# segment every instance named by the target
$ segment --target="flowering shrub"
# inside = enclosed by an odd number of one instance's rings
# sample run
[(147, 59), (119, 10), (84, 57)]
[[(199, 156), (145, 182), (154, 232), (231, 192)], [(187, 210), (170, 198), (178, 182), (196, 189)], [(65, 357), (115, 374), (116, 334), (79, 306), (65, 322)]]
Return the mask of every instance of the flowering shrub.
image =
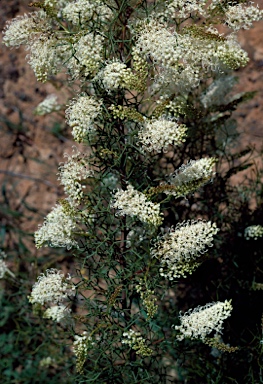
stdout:
[[(28, 52), (27, 59), (39, 81), (49, 81), (59, 72), (78, 88), (76, 97), (70, 101), (65, 113), (75, 141), (82, 144), (59, 168), (59, 180), (64, 188), (65, 198), (59, 201), (35, 233), (36, 247), (49, 246), (68, 249), (76, 268), (74, 279), (55, 269), (47, 269), (33, 286), (29, 300), (34, 306), (45, 310), (43, 317), (59, 323), (67, 329), (68, 340), (77, 359), (75, 382), (118, 383), (166, 383), (173, 367), (179, 372), (179, 350), (184, 338), (202, 341), (220, 351), (228, 348), (218, 339), (224, 321), (232, 313), (231, 292), (225, 292), (221, 301), (200, 306), (180, 316), (175, 298), (178, 282), (182, 283), (209, 259), (214, 260), (213, 244), (220, 228), (209, 220), (209, 208), (189, 221), (185, 221), (178, 213), (185, 197), (198, 198), (203, 188), (216, 177), (215, 169), (217, 161), (212, 144), (222, 120), (222, 113), (232, 109), (244, 99), (227, 97), (236, 82), (230, 72), (248, 64), (248, 56), (238, 43), (235, 31), (241, 28), (247, 28), (262, 17), (262, 11), (252, 5), (227, 1), (172, 1), (64, 0), (56, 1), (46, 0), (30, 4), (40, 10), (15, 19), (7, 24), (3, 40), (7, 46), (25, 45)], [(54, 98), (50, 98), (36, 109), (36, 113), (51, 112), (59, 109)], [(230, 28), (222, 35), (215, 26), (222, 24)], [(175, 314), (181, 325), (174, 325), (169, 316)], [(173, 168), (172, 173), (167, 164), (169, 157)], [(206, 135), (206, 140), (201, 140), (199, 135)], [(228, 352), (234, 352), (235, 348), (229, 347)], [(251, 237), (250, 231), (246, 231), (246, 237)], [(168, 296), (167, 305), (162, 301)]]

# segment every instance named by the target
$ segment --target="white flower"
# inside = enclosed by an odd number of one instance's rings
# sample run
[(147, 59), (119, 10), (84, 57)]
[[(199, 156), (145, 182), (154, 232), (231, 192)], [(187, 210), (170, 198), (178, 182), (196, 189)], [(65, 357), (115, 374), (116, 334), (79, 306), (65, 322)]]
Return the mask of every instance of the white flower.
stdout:
[(219, 231), (215, 223), (200, 221), (192, 221), (188, 222), (183, 222), (178, 224), (175, 229), (170, 230), (169, 232), (163, 235), (151, 250), (151, 256), (159, 259), (161, 264), (160, 275), (172, 280), (179, 277), (185, 277), (187, 273), (192, 273), (195, 268), (199, 265), (200, 261), (198, 258), (208, 251), (208, 248), (213, 246), (213, 236)]
[(84, 155), (79, 152), (76, 147), (73, 147), (73, 153), (70, 157), (66, 152), (63, 156), (68, 158), (68, 161), (65, 163), (61, 163), (59, 167), (59, 179), (64, 187), (65, 191), (73, 205), (80, 202), (84, 195), (82, 190), (86, 187), (81, 182), (94, 175), (93, 171), (88, 169), (88, 162)]
[(134, 80), (134, 76), (132, 72), (131, 68), (129, 68), (123, 63), (115, 59), (113, 62), (107, 64), (105, 68), (98, 73), (95, 80), (101, 80), (105, 89), (109, 92), (116, 89), (121, 88), (129, 88)]
[(253, 226), (249, 226), (245, 229), (244, 234), (245, 239), (248, 240), (252, 239), (256, 240), (261, 237), (263, 237), (263, 226), (259, 225), (251, 225)]
[(151, 202), (147, 200), (146, 196), (142, 193), (134, 189), (132, 185), (128, 184), (126, 191), (118, 190), (115, 194), (111, 203), (111, 207), (114, 208), (119, 209), (118, 215), (123, 215), (136, 216), (143, 222), (149, 223), (157, 226), (161, 224), (163, 220), (160, 213), (160, 204)]
[(185, 338), (195, 339), (199, 339), (204, 340), (213, 330), (217, 333), (222, 333), (223, 321), (230, 316), (232, 309), (231, 301), (227, 301), (223, 302), (209, 303), (204, 306), (200, 306), (194, 309), (191, 309), (183, 315), (179, 316), (181, 322), (181, 326), (174, 326), (174, 329), (180, 332), (180, 333), (177, 337), (178, 340), (182, 340)]
[(227, 10), (225, 16), (225, 21), (227, 25), (235, 31), (237, 31), (240, 29), (248, 29), (252, 27), (254, 21), (258, 21), (262, 19), (263, 17), (263, 10), (260, 10), (257, 5), (257, 7), (251, 6), (253, 5), (247, 6), (243, 6), (240, 4), (236, 4), (238, 5), (230, 6)]
[(13, 19), (7, 23), (4, 31), (3, 42), (6, 46), (19, 46), (23, 44), (29, 44), (34, 37), (38, 36), (42, 33), (47, 33), (48, 30), (51, 30), (51, 26), (44, 11), (41, 10), (37, 12), (33, 12), (28, 15), (19, 16)]
[(73, 44), (74, 55), (65, 63), (73, 79), (90, 76), (96, 74), (103, 59), (102, 57), (103, 49), (103, 38), (99, 35), (94, 35), (92, 32), (81, 37), (77, 42)]
[(79, 98), (72, 101), (70, 107), (66, 111), (67, 123), (73, 128), (72, 133), (73, 136), (76, 141), (81, 142), (90, 135), (94, 134), (95, 130), (95, 120), (99, 114), (101, 110), (101, 106), (102, 102), (97, 100), (93, 97), (85, 96), (79, 96)]
[(48, 76), (57, 73), (58, 68), (61, 64), (59, 55), (58, 55), (56, 50), (58, 45), (58, 41), (55, 36), (42, 34), (39, 38), (34, 40), (28, 47), (30, 52), (27, 56), (28, 62), (32, 68), (38, 81), (44, 82), (47, 81)]
[(130, 346), (134, 345), (138, 339), (141, 340), (142, 338), (140, 332), (135, 332), (135, 331), (131, 329), (128, 331), (123, 333), (123, 337), (124, 339), (122, 341), (123, 344), (128, 344)]
[(73, 236), (73, 232), (77, 230), (76, 223), (72, 216), (65, 212), (62, 205), (56, 205), (50, 213), (46, 217), (42, 226), (39, 227), (38, 231), (35, 232), (35, 237), (36, 247), (39, 248), (44, 245), (46, 246), (59, 247), (65, 247), (70, 250), (73, 247), (78, 247), (78, 243), (74, 240)]
[(104, 23), (108, 21), (112, 18), (113, 14), (110, 8), (106, 5), (104, 1), (98, 0), (77, 0), (72, 2), (65, 6), (62, 12), (63, 17), (67, 19), (76, 25), (82, 25), (86, 23), (89, 25), (93, 23)]
[(52, 319), (53, 321), (60, 322), (66, 318), (69, 317), (71, 310), (64, 305), (55, 305), (45, 311), (43, 315), (44, 318)]
[(146, 340), (142, 337), (140, 332), (135, 332), (135, 331), (131, 329), (128, 331), (123, 333), (123, 335), (122, 344), (126, 344), (136, 351), (136, 353), (142, 356), (151, 356), (153, 351), (146, 345)]
[(151, 56), (155, 63), (159, 64), (163, 67), (171, 67), (176, 65), (183, 56), (184, 52), (184, 46), (185, 45), (181, 44), (180, 37), (177, 33), (170, 32), (167, 28), (160, 24), (154, 21), (152, 21), (141, 31), (138, 37), (135, 48), (139, 52), (147, 56)]
[(174, 121), (168, 120), (164, 117), (162, 117), (157, 120), (150, 121), (146, 121), (142, 129), (138, 133), (139, 141), (143, 144), (143, 149), (150, 152), (153, 151), (159, 152), (168, 150), (169, 145), (177, 146), (183, 143), (185, 140), (187, 128), (184, 124), (178, 124)]
[(193, 12), (199, 13), (202, 16), (206, 16), (205, 5), (207, 4), (207, 0), (192, 0), (188, 1), (182, 0), (173, 0), (167, 7), (165, 11), (165, 16), (167, 16), (171, 18), (172, 19), (182, 18), (186, 18), (190, 16)]
[(41, 116), (44, 115), (51, 113), (55, 111), (59, 111), (61, 108), (57, 101), (57, 96), (52, 94), (50, 95), (49, 95), (40, 103), (38, 105), (34, 110), (34, 113)]
[(77, 358), (76, 368), (77, 372), (81, 373), (82, 372), (85, 361), (87, 359), (89, 350), (96, 344), (92, 341), (92, 337), (88, 335), (86, 331), (84, 331), (81, 336), (76, 335), (74, 336), (75, 340), (73, 343), (73, 350)]
[(32, 304), (37, 303), (42, 305), (49, 302), (56, 303), (60, 303), (69, 296), (74, 296), (75, 287), (68, 282), (72, 277), (65, 278), (63, 272), (55, 269), (48, 269), (44, 275), (43, 273), (37, 278), (37, 282), (33, 285), (31, 294), (29, 300)]
[(248, 57), (245, 51), (241, 49), (234, 36), (229, 36), (225, 39), (220, 37), (217, 32), (210, 29), (206, 30), (192, 27), (184, 30), (184, 33), (180, 34), (167, 28), (153, 20), (146, 25), (139, 34), (134, 49), (146, 58), (150, 56), (156, 73), (156, 77), (161, 84), (162, 80), (166, 86), (170, 82), (175, 88), (184, 89), (184, 81), (186, 88), (185, 93), (199, 85), (201, 77), (207, 77), (207, 71), (222, 71), (228, 68), (235, 69), (245, 65), (248, 61)]
[(183, 165), (177, 170), (173, 173), (169, 175), (168, 181), (168, 185), (163, 184), (163, 192), (168, 195), (172, 195), (178, 197), (182, 196), (186, 196), (187, 194), (192, 193), (206, 183), (212, 178), (214, 174), (213, 170), (213, 166), (215, 162), (215, 158), (203, 158), (198, 160), (191, 160), (186, 164)]

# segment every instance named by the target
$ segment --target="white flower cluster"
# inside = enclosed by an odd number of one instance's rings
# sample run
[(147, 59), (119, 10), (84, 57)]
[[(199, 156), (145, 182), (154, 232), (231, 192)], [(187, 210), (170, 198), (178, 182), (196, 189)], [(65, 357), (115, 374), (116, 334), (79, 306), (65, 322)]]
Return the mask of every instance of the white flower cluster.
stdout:
[(72, 101), (68, 109), (65, 111), (67, 119), (67, 123), (73, 128), (72, 133), (73, 137), (77, 142), (81, 142), (85, 139), (90, 135), (94, 134), (95, 130), (94, 122), (101, 110), (101, 101), (97, 100), (93, 97), (87, 96), (79, 96), (79, 98)]
[(135, 46), (135, 50), (145, 55), (149, 56), (153, 59), (155, 63), (164, 67), (170, 67), (175, 66), (184, 55), (184, 46), (181, 40), (181, 36), (176, 33), (172, 33), (165, 27), (163, 25), (156, 22), (152, 21), (141, 31), (139, 35)]
[(177, 146), (183, 143), (185, 140), (187, 128), (184, 124), (178, 124), (174, 121), (166, 119), (164, 116), (158, 119), (151, 121), (146, 121), (143, 126), (143, 127), (138, 133), (139, 141), (143, 144), (143, 149), (150, 152), (153, 151), (159, 152), (168, 150), (169, 145)]
[(225, 302), (208, 303), (204, 306), (200, 306), (194, 309), (191, 309), (183, 315), (178, 316), (180, 317), (181, 325), (179, 326), (174, 326), (174, 329), (180, 332), (180, 333), (177, 337), (178, 340), (182, 340), (185, 338), (195, 339), (199, 339), (204, 340), (213, 330), (217, 333), (221, 333), (223, 326), (223, 321), (231, 315), (232, 308), (231, 301), (226, 300)]
[(68, 158), (68, 161), (65, 163), (61, 163), (59, 167), (59, 179), (64, 187), (66, 193), (70, 201), (73, 205), (80, 202), (84, 195), (82, 190), (86, 187), (80, 181), (85, 181), (88, 177), (92, 177), (95, 173), (91, 170), (87, 169), (88, 163), (84, 155), (79, 152), (76, 147), (73, 147), (73, 152), (71, 156), (65, 153), (64, 156)]
[(183, 222), (177, 225), (176, 228), (163, 235), (151, 250), (151, 256), (160, 259), (161, 266), (160, 271), (160, 275), (170, 280), (181, 277), (185, 277), (187, 273), (192, 273), (193, 271), (199, 264), (198, 258), (208, 251), (208, 248), (213, 246), (213, 236), (219, 231), (215, 223), (200, 221), (192, 221), (188, 222)]
[(48, 319), (52, 319), (54, 321), (59, 323), (68, 317), (69, 317), (71, 310), (64, 305), (62, 304), (58, 305), (56, 305), (49, 308), (44, 312), (43, 317)]
[(238, 5), (230, 6), (227, 10), (225, 16), (225, 21), (226, 25), (235, 31), (237, 31), (240, 29), (250, 29), (252, 26), (254, 21), (258, 21), (263, 19), (263, 10), (260, 10), (257, 5), (257, 7), (251, 5), (249, 6), (243, 6), (240, 4), (236, 4)]
[(201, 94), (200, 100), (204, 107), (207, 108), (214, 105), (221, 105), (224, 103), (228, 102), (229, 100), (227, 96), (237, 81), (237, 78), (233, 76), (229, 75), (227, 76), (221, 76), (213, 81), (202, 95)]
[(259, 225), (254, 225), (247, 227), (244, 232), (244, 236), (246, 240), (250, 240), (251, 239), (256, 240), (261, 237), (263, 237), (263, 226)]
[(207, 4), (207, 0), (192, 0), (188, 1), (182, 0), (173, 0), (167, 7), (164, 14), (168, 17), (172, 19), (183, 18), (188, 18), (192, 12), (197, 13), (202, 16), (206, 16), (205, 5)]
[(129, 88), (131, 84), (134, 80), (134, 76), (130, 67), (129, 69), (126, 64), (125, 64), (120, 61), (116, 60), (106, 65), (106, 67), (98, 73), (96, 79), (101, 80), (105, 89), (109, 92), (113, 90), (117, 90), (119, 88)]
[(53, 209), (46, 217), (42, 226), (39, 226), (39, 230), (35, 232), (35, 239), (36, 247), (39, 248), (44, 245), (54, 247), (65, 247), (70, 250), (73, 247), (78, 247), (78, 243), (74, 240), (73, 236), (73, 232), (77, 229), (75, 220), (72, 216), (65, 212), (62, 205), (57, 204)]
[(76, 366), (77, 372), (81, 373), (83, 369), (83, 366), (87, 357), (88, 357), (88, 352), (91, 347), (95, 344), (92, 340), (91, 336), (88, 336), (87, 332), (85, 331), (84, 331), (81, 336), (76, 335), (74, 336), (75, 340), (73, 343), (73, 350), (77, 358), (77, 361)]
[(136, 216), (143, 222), (149, 223), (158, 226), (162, 223), (162, 218), (160, 212), (160, 204), (148, 201), (146, 197), (143, 193), (138, 191), (134, 189), (132, 185), (128, 184), (126, 191), (118, 190), (115, 194), (111, 203), (111, 208), (119, 209), (118, 215), (123, 215)]
[(71, 279), (70, 274), (66, 279), (62, 271), (59, 271), (55, 269), (47, 269), (46, 274), (42, 273), (37, 279), (37, 282), (33, 285), (31, 295), (29, 296), (29, 300), (32, 304), (37, 303), (43, 305), (49, 302), (56, 303), (60, 303), (69, 296), (74, 296), (75, 286), (69, 283)]
[(128, 331), (123, 333), (123, 335), (122, 344), (126, 344), (136, 351), (136, 353), (142, 356), (150, 356), (153, 352), (150, 348), (146, 346), (146, 341), (142, 337), (140, 332), (135, 332), (135, 331), (131, 329)]
[(191, 160), (186, 164), (183, 165), (177, 170), (173, 173), (169, 175), (168, 182), (172, 189), (163, 190), (164, 193), (178, 197), (188, 195), (186, 194), (192, 193), (201, 186), (208, 182), (212, 178), (214, 174), (213, 170), (213, 166), (215, 162), (215, 158), (203, 158), (198, 160)]
[(234, 36), (230, 36), (225, 39), (220, 39), (217, 32), (210, 32), (214, 38), (209, 35), (205, 38), (201, 37), (202, 31), (192, 31), (190, 28), (185, 30), (183, 34), (179, 34), (166, 28), (163, 24), (159, 24), (155, 21), (151, 21), (139, 34), (136, 44), (135, 49), (139, 51), (145, 56), (150, 56), (157, 71), (156, 70), (158, 80), (168, 84), (169, 82), (177, 86), (182, 86), (186, 84), (188, 90), (190, 84), (192, 88), (198, 86), (201, 76), (209, 70), (224, 70), (227, 68), (235, 69), (245, 65), (248, 61), (247, 53), (241, 49)]
[(13, 19), (7, 23), (4, 31), (3, 42), (6, 46), (19, 46), (25, 44), (29, 44), (34, 37), (42, 33), (46, 33), (52, 28), (48, 20), (46, 13), (42, 10), (37, 12), (33, 12), (28, 15), (19, 16)]
[(57, 49), (58, 41), (55, 36), (51, 35), (41, 35), (40, 37), (32, 42), (28, 48), (30, 52), (27, 56), (28, 62), (32, 68), (38, 81), (45, 82), (49, 75), (57, 73), (58, 68), (61, 63), (60, 58), (57, 54), (56, 47)]
[(62, 108), (61, 107), (58, 103), (57, 98), (57, 96), (52, 94), (50, 95), (49, 95), (40, 103), (38, 105), (34, 110), (34, 114), (41, 116), (52, 113), (53, 112), (58, 111)]
[(99, 68), (100, 64), (103, 60), (102, 56), (103, 46), (103, 39), (100, 35), (95, 35), (92, 33), (88, 33), (80, 38), (77, 42), (73, 44), (73, 49), (74, 53), (66, 63), (66, 65), (73, 79), (90, 76), (96, 74)]
[(70, 21), (76, 25), (82, 25), (87, 23), (88, 25), (95, 22), (104, 23), (108, 21), (112, 18), (113, 14), (110, 8), (106, 5), (104, 1), (98, 0), (77, 0), (72, 2), (65, 6), (62, 12), (64, 18)]

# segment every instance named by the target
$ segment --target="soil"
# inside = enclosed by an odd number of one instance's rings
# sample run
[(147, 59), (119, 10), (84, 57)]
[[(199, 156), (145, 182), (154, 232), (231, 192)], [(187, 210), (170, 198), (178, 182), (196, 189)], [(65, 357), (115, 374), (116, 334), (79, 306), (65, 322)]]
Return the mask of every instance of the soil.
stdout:
[[(1, 189), (0, 198), (2, 209), (0, 209), (2, 228), (10, 229), (18, 226), (26, 232), (34, 232), (37, 228), (38, 224), (43, 222), (43, 218), (55, 204), (58, 198), (63, 197), (63, 191), (57, 180), (57, 167), (63, 160), (63, 152), (71, 152), (71, 146), (75, 145), (68, 129), (65, 125), (64, 118), (50, 115), (43, 117), (35, 116), (32, 110), (49, 94), (57, 94), (61, 103), (65, 103), (67, 96), (60, 91), (60, 83), (58, 82), (44, 84), (37, 82), (32, 70), (25, 60), (26, 53), (23, 48), (11, 49), (1, 45), (0, 56), (0, 132), (1, 136), (0, 147), (0, 183)], [(242, 145), (246, 146), (247, 144), (261, 148), (263, 133), (262, 129), (263, 113), (262, 103), (263, 89), (263, 47), (262, 43), (263, 29), (263, 22), (257, 22), (252, 30), (239, 32), (239, 40), (243, 48), (248, 52), (250, 61), (246, 68), (237, 71), (236, 74), (240, 80), (236, 88), (238, 92), (249, 91), (257, 91), (255, 97), (250, 101), (244, 104), (235, 112), (240, 132), (242, 132)], [(6, 21), (17, 16), (31, 11), (26, 0), (2, 0), (0, 14), (0, 30), (3, 30)], [(2, 234), (0, 238), (0, 247), (12, 248), (12, 237)], [(33, 253), (37, 252), (33, 243), (33, 238), (29, 238), (27, 245)], [(263, 0), (258, 0), (259, 7), (263, 9)]]

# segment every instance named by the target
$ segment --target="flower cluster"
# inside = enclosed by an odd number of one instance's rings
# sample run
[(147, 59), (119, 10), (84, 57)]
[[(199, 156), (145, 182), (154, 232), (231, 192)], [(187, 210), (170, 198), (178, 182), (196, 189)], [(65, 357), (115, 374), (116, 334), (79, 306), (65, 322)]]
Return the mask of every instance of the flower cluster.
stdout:
[(200, 264), (200, 260), (197, 259), (209, 250), (207, 249), (213, 246), (213, 236), (219, 231), (215, 223), (200, 221), (192, 221), (190, 222), (183, 222), (177, 225), (176, 228), (163, 235), (151, 250), (151, 256), (160, 259), (161, 264), (160, 275), (172, 280), (179, 277), (185, 277), (187, 273), (191, 273)]
[(62, 11), (63, 17), (72, 22), (72, 24), (79, 25), (83, 25), (87, 24), (89, 25), (96, 20), (96, 23), (104, 23), (112, 18), (113, 14), (110, 8), (106, 5), (104, 1), (98, 0), (77, 0), (67, 4)]
[(87, 169), (88, 163), (84, 155), (79, 152), (76, 147), (73, 147), (73, 154), (70, 156), (66, 153), (63, 155), (69, 159), (66, 163), (61, 163), (59, 167), (59, 179), (64, 187), (65, 191), (67, 194), (69, 199), (73, 205), (80, 202), (84, 195), (82, 190), (86, 187), (80, 181), (85, 181), (88, 177), (92, 177), (95, 173), (91, 170)]
[(85, 77), (96, 74), (102, 61), (103, 43), (103, 39), (100, 35), (95, 35), (92, 33), (88, 33), (76, 41), (73, 46), (74, 55), (71, 56), (66, 64), (67, 68), (73, 79)]
[(76, 222), (74, 216), (65, 211), (64, 207), (60, 204), (57, 204), (53, 209), (46, 217), (42, 226), (39, 227), (38, 231), (35, 232), (35, 239), (36, 247), (39, 248), (43, 246), (62, 247), (67, 247), (67, 249), (71, 249), (73, 247), (78, 247), (78, 243), (74, 238), (73, 232), (77, 230)]
[(126, 191), (118, 190), (115, 194), (111, 203), (111, 207), (119, 210), (118, 215), (122, 215), (137, 216), (141, 221), (158, 226), (162, 223), (162, 218), (160, 212), (160, 204), (151, 202), (147, 200), (146, 196), (142, 193), (134, 189), (132, 185), (128, 184)]
[(167, 7), (164, 13), (166, 17), (168, 17), (172, 19), (182, 18), (183, 19), (188, 18), (190, 14), (194, 13), (198, 13), (199, 15), (204, 16), (206, 15), (205, 6), (207, 2), (207, 0), (192, 0), (188, 1), (182, 0), (173, 0)]
[(76, 335), (74, 336), (75, 340), (73, 343), (74, 347), (74, 352), (77, 358), (76, 369), (79, 374), (83, 371), (83, 367), (85, 362), (87, 358), (89, 349), (95, 344), (92, 340), (91, 336), (88, 336), (87, 332), (85, 331), (84, 331), (81, 336)]
[(9, 22), (7, 22), (4, 32), (3, 43), (7, 46), (17, 47), (21, 45), (26, 45), (30, 44), (33, 39), (43, 33), (46, 33), (51, 30), (51, 25), (47, 17), (47, 14), (42, 10), (37, 12), (33, 12), (28, 15), (19, 16), (13, 19)]
[(158, 309), (157, 305), (156, 304), (157, 298), (152, 295), (154, 295), (154, 291), (150, 289), (149, 289), (147, 285), (145, 286), (144, 280), (140, 280), (138, 284), (135, 288), (136, 288), (137, 293), (139, 293), (142, 300), (143, 305), (145, 306), (148, 318), (153, 318), (156, 313)]
[(34, 110), (34, 114), (41, 116), (52, 113), (53, 112), (58, 111), (61, 109), (61, 105), (58, 104), (57, 100), (57, 96), (52, 94), (53, 95), (49, 95), (40, 103), (38, 105)]
[(174, 121), (166, 119), (164, 116), (158, 119), (151, 121), (146, 121), (143, 126), (143, 127), (138, 133), (139, 141), (143, 144), (143, 149), (149, 151), (149, 152), (154, 151), (159, 152), (168, 150), (169, 145), (177, 146), (183, 143), (185, 140), (187, 128), (184, 124), (178, 124)]
[(48, 76), (52, 74), (56, 74), (61, 63), (60, 58), (57, 53), (57, 49), (58, 42), (55, 36), (51, 34), (43, 34), (37, 39), (32, 42), (28, 48), (30, 52), (27, 56), (28, 62), (32, 68), (38, 81), (44, 82), (47, 81)]
[(208, 71), (212, 71), (219, 70), (224, 71), (228, 68), (235, 69), (247, 64), (248, 58), (246, 53), (237, 42), (236, 38), (230, 35), (226, 39), (219, 36), (217, 31), (206, 31), (201, 28), (188, 27), (181, 34), (171, 31), (165, 26), (152, 20), (145, 28), (140, 31), (136, 44), (136, 48), (146, 57), (150, 56), (156, 69), (158, 82), (164, 82), (166, 87), (169, 83), (182, 88), (186, 90), (198, 86), (201, 78)]
[(185, 196), (190, 193), (194, 192), (203, 185), (207, 183), (214, 176), (213, 167), (215, 163), (215, 158), (203, 158), (198, 160), (190, 160), (188, 163), (183, 165), (177, 170), (169, 176), (168, 181), (168, 185), (166, 184), (163, 185), (163, 192), (168, 195), (172, 195), (176, 197)]
[(250, 29), (252, 26), (254, 21), (258, 21), (262, 19), (263, 17), (263, 10), (260, 10), (257, 5), (257, 7), (251, 5), (249, 6), (242, 6), (241, 4), (237, 4), (237, 5), (230, 6), (227, 10), (225, 16), (225, 21), (226, 25), (235, 31), (237, 31), (240, 29)]
[(58, 322), (58, 323), (62, 321), (70, 315), (71, 310), (64, 305), (62, 304), (58, 305), (56, 305), (49, 308), (44, 312), (43, 317), (48, 319), (52, 319), (54, 321)]
[(131, 68), (128, 68), (127, 65), (117, 60), (116, 60), (106, 65), (104, 69), (100, 71), (96, 77), (96, 80), (101, 80), (104, 87), (108, 92), (115, 90), (119, 88), (131, 88), (136, 87), (136, 83), (138, 81), (132, 72)]
[(200, 306), (194, 309), (191, 309), (183, 315), (179, 316), (182, 325), (174, 326), (174, 329), (178, 331), (179, 335), (177, 337), (178, 340), (182, 340), (185, 338), (196, 339), (200, 339), (204, 341), (207, 335), (214, 331), (221, 334), (223, 326), (223, 321), (230, 316), (232, 309), (231, 301), (226, 300), (225, 302), (208, 303), (204, 306)]
[(244, 232), (244, 236), (246, 240), (248, 240), (252, 239), (256, 240), (261, 237), (263, 237), (263, 226), (259, 225), (254, 225), (247, 227)]
[(144, 357), (151, 356), (153, 351), (148, 347), (147, 347), (145, 339), (142, 337), (140, 332), (136, 332), (132, 329), (128, 331), (123, 333), (123, 335), (122, 344), (126, 344), (130, 346), (132, 349), (136, 351), (136, 353)]
[(43, 305), (50, 302), (56, 304), (60, 303), (69, 296), (73, 296), (75, 291), (75, 286), (70, 283), (71, 278), (70, 274), (66, 279), (62, 271), (59, 271), (55, 269), (47, 269), (46, 274), (42, 273), (37, 279), (37, 282), (33, 285), (31, 295), (29, 296), (29, 300), (32, 304), (37, 303)]
[(72, 101), (68, 109), (65, 111), (67, 119), (67, 123), (73, 128), (72, 133), (73, 137), (77, 142), (81, 142), (95, 132), (95, 128), (94, 123), (101, 110), (101, 101), (96, 100), (94, 97), (84, 96), (79, 96), (78, 99)]

